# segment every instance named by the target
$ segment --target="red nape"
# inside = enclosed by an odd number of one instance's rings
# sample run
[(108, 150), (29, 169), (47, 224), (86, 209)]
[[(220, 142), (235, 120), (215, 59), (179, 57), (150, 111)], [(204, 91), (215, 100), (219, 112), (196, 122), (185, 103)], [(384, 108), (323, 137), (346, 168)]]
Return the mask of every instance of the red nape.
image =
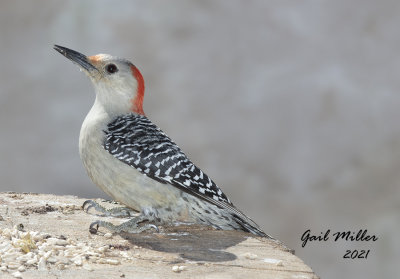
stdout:
[(132, 75), (136, 78), (137, 82), (137, 92), (136, 96), (132, 99), (132, 106), (131, 110), (136, 113), (139, 114), (144, 115), (143, 107), (143, 103), (145, 87), (144, 80), (142, 75), (138, 69), (133, 64), (131, 67)]

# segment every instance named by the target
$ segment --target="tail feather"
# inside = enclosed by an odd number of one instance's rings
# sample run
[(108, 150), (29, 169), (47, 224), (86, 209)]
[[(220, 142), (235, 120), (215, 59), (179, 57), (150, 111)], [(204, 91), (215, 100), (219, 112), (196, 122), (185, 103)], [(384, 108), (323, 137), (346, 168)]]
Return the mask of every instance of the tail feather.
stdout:
[(249, 232), (258, 236), (265, 237), (270, 239), (274, 239), (274, 238), (266, 234), (256, 223), (246, 216), (240, 216), (234, 213), (233, 215), (232, 213), (233, 218), (237, 223), (245, 232)]

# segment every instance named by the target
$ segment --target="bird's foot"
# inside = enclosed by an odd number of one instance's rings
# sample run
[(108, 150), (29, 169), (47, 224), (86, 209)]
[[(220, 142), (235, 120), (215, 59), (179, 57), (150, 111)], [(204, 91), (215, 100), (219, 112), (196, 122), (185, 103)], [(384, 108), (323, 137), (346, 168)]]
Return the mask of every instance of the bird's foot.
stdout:
[(131, 217), (137, 214), (137, 212), (129, 208), (125, 207), (117, 207), (109, 209), (107, 209), (96, 202), (92, 200), (87, 200), (82, 204), (82, 209), (87, 212), (92, 208), (93, 208), (97, 211), (102, 213), (106, 216), (117, 217), (122, 218), (127, 217)]
[(144, 221), (147, 221), (147, 217), (140, 215), (125, 222), (119, 225), (115, 225), (109, 222), (103, 221), (98, 220), (90, 224), (89, 231), (92, 234), (96, 234), (99, 228), (99, 227), (103, 227), (113, 232), (120, 233), (118, 232), (136, 233), (140, 233), (146, 230), (153, 229), (157, 232), (159, 232), (159, 230), (157, 226), (153, 224), (144, 224), (140, 226), (138, 224)]

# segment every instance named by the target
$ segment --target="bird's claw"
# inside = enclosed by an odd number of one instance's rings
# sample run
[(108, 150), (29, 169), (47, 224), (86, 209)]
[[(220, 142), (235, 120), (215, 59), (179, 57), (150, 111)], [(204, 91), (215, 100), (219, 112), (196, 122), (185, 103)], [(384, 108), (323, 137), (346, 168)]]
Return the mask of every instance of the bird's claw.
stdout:
[(155, 229), (156, 232), (159, 233), (159, 229), (156, 225), (152, 224), (149, 224), (149, 227)]
[(125, 207), (118, 207), (107, 209), (95, 201), (91, 200), (87, 200), (83, 203), (82, 208), (83, 210), (88, 213), (91, 208), (93, 208), (97, 211), (101, 213), (105, 216), (110, 216), (119, 218), (123, 218), (130, 217), (134, 216), (136, 212), (133, 210), (129, 208)]
[[(89, 227), (89, 232), (92, 234), (97, 234), (99, 226), (100, 221), (94, 221), (96, 222), (92, 222)], [(95, 227), (96, 225), (96, 229)]]
[(92, 234), (97, 234), (99, 227), (104, 227), (110, 230), (110, 231), (120, 233), (118, 232), (136, 233), (140, 233), (147, 230), (152, 229), (153, 229), (158, 233), (159, 233), (159, 229), (156, 225), (152, 224), (145, 224), (139, 227), (138, 223), (131, 221), (135, 221), (136, 220), (131, 220), (121, 224), (117, 226), (111, 223), (103, 221), (98, 220), (96, 221), (91, 223), (89, 227), (89, 232)]
[[(82, 209), (87, 212), (88, 212), (90, 208), (95, 207), (95, 202), (92, 200), (86, 200), (82, 205)], [(88, 205), (89, 203), (89, 205), (85, 210), (85, 206)]]

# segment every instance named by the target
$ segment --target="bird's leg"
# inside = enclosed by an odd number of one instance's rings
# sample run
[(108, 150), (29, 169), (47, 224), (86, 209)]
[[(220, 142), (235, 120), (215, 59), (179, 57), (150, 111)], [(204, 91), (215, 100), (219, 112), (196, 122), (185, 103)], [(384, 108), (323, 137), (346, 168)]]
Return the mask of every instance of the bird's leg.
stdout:
[(97, 233), (99, 227), (103, 227), (113, 232), (117, 232), (117, 233), (121, 232), (134, 233), (139, 233), (152, 228), (156, 230), (156, 232), (160, 232), (157, 226), (153, 224), (144, 224), (140, 226), (138, 224), (144, 221), (150, 221), (148, 216), (142, 214), (129, 220), (119, 225), (115, 225), (109, 222), (98, 220), (90, 224), (90, 225), (89, 229), (90, 233), (95, 234)]
[(109, 209), (107, 209), (96, 202), (92, 200), (87, 200), (83, 203), (82, 207), (84, 211), (88, 212), (91, 207), (92, 209), (92, 207), (97, 211), (103, 213), (105, 216), (118, 217), (122, 218), (127, 217), (131, 217), (137, 214), (137, 212), (129, 208), (125, 207), (117, 207)]

